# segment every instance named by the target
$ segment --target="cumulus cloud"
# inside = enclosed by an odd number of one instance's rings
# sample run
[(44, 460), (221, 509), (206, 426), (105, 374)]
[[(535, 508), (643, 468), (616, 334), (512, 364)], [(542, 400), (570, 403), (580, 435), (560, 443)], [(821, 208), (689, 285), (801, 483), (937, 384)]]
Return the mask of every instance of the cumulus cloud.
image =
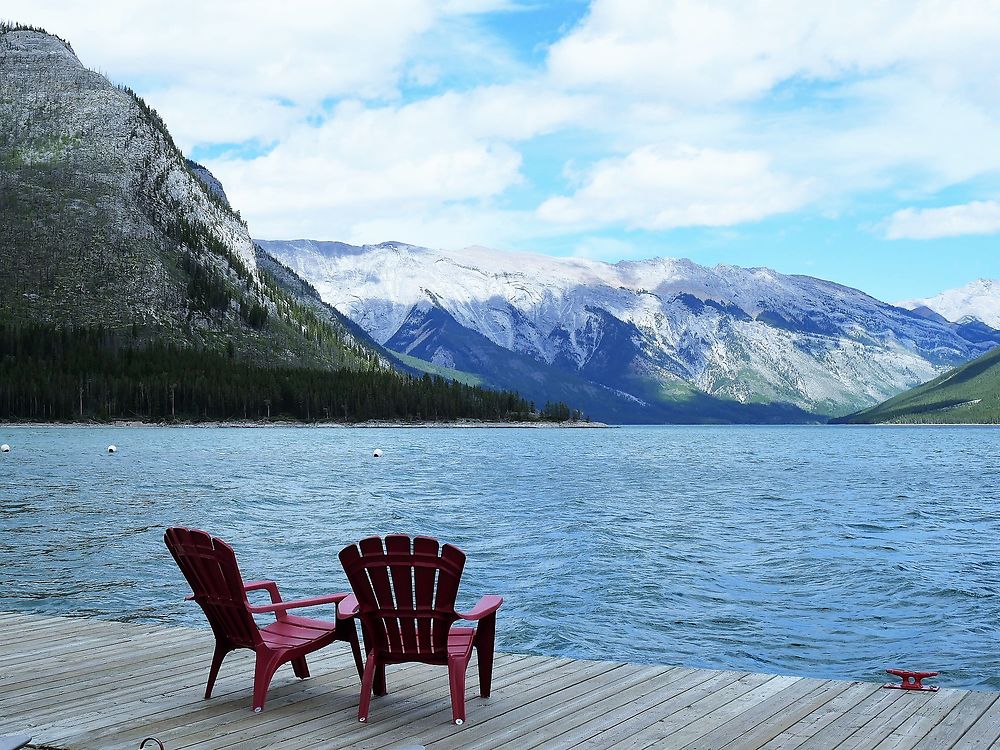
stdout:
[[(927, 197), (960, 182), (992, 186), (1000, 175), (1000, 0), (843, 0), (833, 5), (792, 0), (594, 0), (578, 23), (561, 29), (548, 48), (513, 51), (518, 23), (483, 23), (481, 13), (522, 13), (527, 27), (533, 2), (511, 0), (302, 0), (280, 7), (265, 0), (178, 0), (166, 5), (148, 0), (107, 0), (95, 8), (72, 0), (7, 0), (2, 13), (8, 18), (42, 26), (70, 39), (84, 63), (132, 86), (163, 114), (179, 145), (208, 163), (259, 236), (377, 241), (385, 238), (460, 246), (538, 240), (538, 250), (560, 232), (562, 249), (582, 231), (737, 225), (798, 210), (845, 214), (872, 190)], [(902, 210), (885, 225), (893, 230), (921, 218)]]
[[(552, 94), (534, 106), (537, 95), (530, 85), (484, 87), (464, 93), (451, 92), (405, 105), (373, 107), (359, 101), (342, 102), (324, 123), (297, 125), (270, 152), (252, 159), (230, 156), (207, 161), (207, 165), (222, 179), (233, 202), (254, 218), (254, 232), (267, 237), (304, 236), (307, 230), (341, 238), (380, 241), (376, 231), (392, 231), (391, 236), (411, 242), (423, 242), (446, 236), (455, 237), (459, 227), (471, 230), (469, 205), (463, 211), (462, 220), (449, 231), (442, 231), (445, 217), (455, 218), (453, 212), (444, 210), (449, 202), (481, 203), (522, 182), (522, 157), (514, 143), (566, 126), (592, 105), (587, 98)], [(480, 230), (494, 232), (498, 228), (492, 209), (485, 205)]]
[(161, 80), (295, 100), (316, 99), (339, 94), (379, 96), (393, 93), (399, 73), (418, 38), (439, 20), (441, 11), (431, 0), (341, 0), (335, 4), (318, 0), (299, 0), (284, 10), (268, 0), (219, 0), (210, 4), (194, 0), (176, 0), (168, 4), (147, 0), (104, 0), (99, 9), (69, 0), (7, 0), (4, 15), (46, 26), (51, 31), (68, 35), (79, 55), (116, 76), (148, 82), (153, 88)]
[(227, 144), (257, 141), (266, 144), (281, 139), (308, 115), (308, 108), (290, 102), (244, 94), (175, 85), (155, 93), (155, 107), (165, 120), (175, 141), (185, 150), (189, 151), (192, 145)]
[(756, 98), (792, 79), (825, 80), (864, 74), (902, 64), (943, 65), (975, 73), (978, 80), (991, 75), (984, 62), (998, 60), (997, 39), (1000, 32), (1000, 8), (995, 0), (968, 0), (960, 4), (931, 0), (886, 0), (874, 4), (865, 0), (846, 0), (831, 4), (801, 2), (797, 0), (718, 0), (663, 2), (659, 0), (595, 0), (586, 18), (576, 29), (552, 46), (548, 60), (553, 75), (568, 86), (607, 87), (688, 102), (713, 102)]
[(591, 124), (612, 134), (618, 151), (656, 142), (693, 143), (705, 148), (765, 152), (782, 172), (809, 181), (819, 210), (841, 212), (865, 192), (891, 189), (927, 195), (967, 180), (1000, 176), (1000, 77), (1000, 1), (976, 0), (958, 4), (931, 0), (845, 0), (832, 5), (779, 0), (660, 2), (653, 0), (595, 0), (583, 21), (549, 48), (549, 79), (566, 91), (584, 91), (616, 104), (618, 115)]
[(718, 227), (753, 221), (799, 208), (808, 197), (808, 186), (772, 169), (766, 155), (753, 152), (728, 152), (690, 147), (674, 148), (656, 145), (642, 147), (621, 158), (602, 160), (586, 173), (581, 187), (572, 195), (550, 198), (538, 208), (539, 217), (550, 222), (574, 225), (620, 224), (630, 228), (656, 230), (696, 226)]
[(355, 101), (342, 104), (328, 121), (319, 125), (299, 127), (266, 155), (248, 160), (234, 157), (208, 161), (208, 166), (224, 181), (232, 201), (254, 217), (254, 231), (262, 237), (303, 236), (309, 231), (344, 237), (352, 233), (352, 226), (379, 217), (424, 213), (452, 201), (482, 200), (498, 194), (520, 179), (521, 155), (501, 139), (476, 136), (475, 131), (449, 119), (439, 108), (421, 104), (408, 107), (371, 109)]
[[(139, 90), (185, 137), (177, 139), (185, 149), (200, 144), (231, 142), (244, 135), (263, 140), (280, 139), (288, 120), (274, 115), (279, 108), (296, 107), (303, 114), (314, 114), (325, 100), (342, 97), (382, 100), (397, 97), (400, 80), (420, 55), (423, 36), (466, 14), (495, 10), (499, 3), (474, 0), (448, 3), (431, 0), (298, 0), (285, 8), (268, 0), (176, 0), (168, 4), (151, 0), (102, 0), (99, 8), (72, 0), (7, 0), (2, 13), (6, 17), (44, 27), (69, 39), (84, 62)], [(217, 97), (224, 101), (218, 114), (204, 103)], [(187, 122), (207, 125), (202, 131), (183, 125)], [(232, 136), (224, 132), (226, 122), (232, 129)]]
[(886, 230), (886, 238), (891, 240), (908, 239), (931, 239), (972, 235), (986, 235), (1000, 233), (1000, 201), (974, 201), (969, 203), (936, 208), (919, 209), (908, 208), (897, 211), (888, 218)]

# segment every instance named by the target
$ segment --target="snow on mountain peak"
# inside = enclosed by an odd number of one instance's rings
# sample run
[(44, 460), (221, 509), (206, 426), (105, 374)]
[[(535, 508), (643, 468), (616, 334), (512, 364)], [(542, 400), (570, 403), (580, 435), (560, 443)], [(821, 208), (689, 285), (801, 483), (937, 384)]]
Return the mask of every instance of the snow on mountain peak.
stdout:
[(668, 389), (680, 379), (710, 394), (740, 401), (786, 402), (830, 414), (873, 404), (980, 352), (944, 322), (915, 316), (853, 289), (806, 276), (783, 275), (770, 269), (720, 265), (710, 269), (686, 259), (658, 258), (609, 262), (471, 247), (460, 250), (434, 250), (395, 242), (356, 248), (340, 243), (279, 241), (260, 244), (314, 284), (325, 300), (354, 320), (382, 344), (397, 336), (415, 308), (424, 313), (436, 305), (462, 327), (504, 349), (571, 373), (584, 374), (602, 386), (649, 399), (648, 389)]
[(979, 321), (995, 329), (1000, 328), (1000, 280), (979, 278), (961, 287), (948, 290), (930, 298), (907, 300), (897, 304), (901, 307), (913, 310), (925, 306), (951, 322), (960, 323)]

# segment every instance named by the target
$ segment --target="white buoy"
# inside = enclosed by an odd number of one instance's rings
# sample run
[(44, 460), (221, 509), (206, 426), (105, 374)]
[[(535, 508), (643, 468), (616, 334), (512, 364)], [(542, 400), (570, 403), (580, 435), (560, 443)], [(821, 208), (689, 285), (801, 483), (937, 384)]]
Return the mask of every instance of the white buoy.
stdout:
[(383, 453), (382, 449), (375, 449), (373, 453), (373, 457), (382, 457)]
[(116, 446), (114, 445), (109, 445), (107, 449), (108, 454), (113, 454), (117, 452), (118, 450)]
[(4, 445), (0, 445), (0, 452), (5, 453), (9, 453), (11, 449), (9, 445), (7, 444), (2, 444)]

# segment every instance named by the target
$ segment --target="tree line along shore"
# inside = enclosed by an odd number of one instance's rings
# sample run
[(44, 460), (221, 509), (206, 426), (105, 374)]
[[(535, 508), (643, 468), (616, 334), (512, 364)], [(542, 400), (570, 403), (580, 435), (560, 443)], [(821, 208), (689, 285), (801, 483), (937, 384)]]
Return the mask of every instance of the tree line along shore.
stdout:
[(331, 370), (261, 365), (225, 352), (183, 346), (158, 340), (144, 341), (139, 333), (91, 328), (59, 328), (37, 324), (0, 326), (0, 420), (7, 422), (107, 422), (119, 420), (162, 423), (239, 422), (267, 422), (271, 421), (364, 423), (373, 420), (408, 422), (452, 422), (462, 419), (496, 423), (585, 421), (583, 415), (562, 403), (548, 403), (539, 408), (516, 393), (472, 386), (430, 375), (417, 376), (385, 368)]

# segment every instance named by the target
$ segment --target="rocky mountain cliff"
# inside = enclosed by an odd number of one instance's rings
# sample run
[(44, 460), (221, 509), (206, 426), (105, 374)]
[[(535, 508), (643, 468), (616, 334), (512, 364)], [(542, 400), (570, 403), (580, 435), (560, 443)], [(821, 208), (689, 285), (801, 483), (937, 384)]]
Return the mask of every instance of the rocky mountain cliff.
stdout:
[[(442, 365), (484, 374), (489, 383), (503, 376), (503, 354), (515, 353), (536, 364), (535, 372), (521, 376), (526, 381), (557, 383), (554, 373), (584, 381), (618, 409), (625, 400), (644, 421), (687, 421), (690, 410), (711, 416), (724, 406), (735, 421), (760, 421), (733, 414), (734, 406), (775, 405), (816, 415), (837, 415), (875, 404), (1000, 344), (1000, 334), (989, 328), (970, 333), (945, 320), (928, 318), (877, 300), (857, 290), (806, 276), (786, 276), (765, 268), (703, 267), (690, 261), (665, 258), (609, 263), (471, 248), (455, 253), (395, 243), (358, 247), (336, 242), (263, 241), (259, 244), (316, 286), (322, 297), (390, 349), (416, 355)], [(590, 403), (587, 408), (600, 419), (604, 413)], [(473, 340), (481, 357), (469, 355)], [(485, 341), (499, 351), (487, 355)]]
[(323, 311), (263, 263), (244, 221), (229, 205), (221, 186), (205, 168), (184, 158), (159, 116), (129, 89), (115, 85), (80, 62), (67, 42), (37, 30), (0, 26), (0, 322), (133, 330), (140, 338), (226, 351), (264, 363), (383, 369), (387, 362), (363, 335), (352, 333), (332, 310)]

